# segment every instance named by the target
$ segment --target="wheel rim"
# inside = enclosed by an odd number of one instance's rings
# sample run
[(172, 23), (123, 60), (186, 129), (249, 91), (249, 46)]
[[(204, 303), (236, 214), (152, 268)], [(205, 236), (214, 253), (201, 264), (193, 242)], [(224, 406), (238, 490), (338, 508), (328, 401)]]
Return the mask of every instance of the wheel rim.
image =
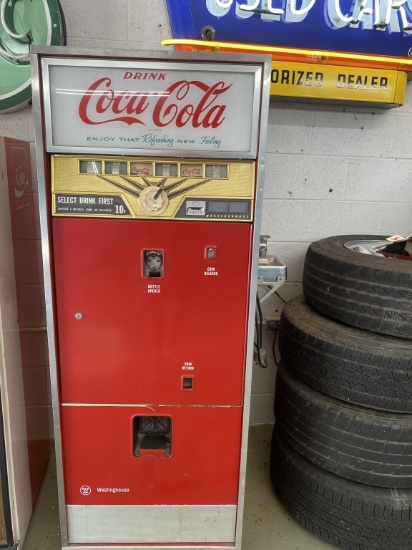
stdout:
[(407, 242), (403, 239), (399, 241), (381, 240), (371, 240), (359, 239), (361, 240), (346, 241), (343, 246), (355, 252), (393, 259), (408, 260), (412, 260), (412, 253), (404, 248)]
[(359, 253), (377, 255), (381, 255), (380, 252), (390, 244), (387, 240), (364, 240), (356, 240), (348, 241), (344, 243), (344, 247)]

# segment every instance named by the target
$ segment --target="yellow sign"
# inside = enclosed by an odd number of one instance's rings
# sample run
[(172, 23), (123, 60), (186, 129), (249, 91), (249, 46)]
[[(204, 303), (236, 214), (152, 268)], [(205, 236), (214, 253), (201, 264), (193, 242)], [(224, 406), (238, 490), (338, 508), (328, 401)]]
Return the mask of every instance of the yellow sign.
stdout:
[(295, 98), (315, 100), (333, 100), (337, 102), (366, 103), (370, 105), (393, 106), (402, 105), (406, 87), (407, 73), (402, 71), (373, 69), (365, 69), (357, 67), (333, 66), (320, 66), (316, 64), (281, 62), (273, 61), (272, 65), (270, 94), (275, 98)]

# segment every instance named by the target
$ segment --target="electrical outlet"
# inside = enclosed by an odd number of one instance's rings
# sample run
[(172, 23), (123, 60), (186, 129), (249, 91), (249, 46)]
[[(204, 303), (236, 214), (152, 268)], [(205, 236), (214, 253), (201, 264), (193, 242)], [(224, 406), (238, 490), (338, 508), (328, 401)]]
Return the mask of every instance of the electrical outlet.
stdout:
[(279, 313), (272, 316), (270, 316), (264, 317), (263, 321), (263, 325), (266, 329), (267, 330), (275, 330), (276, 326), (279, 324), (280, 320), (280, 311)]

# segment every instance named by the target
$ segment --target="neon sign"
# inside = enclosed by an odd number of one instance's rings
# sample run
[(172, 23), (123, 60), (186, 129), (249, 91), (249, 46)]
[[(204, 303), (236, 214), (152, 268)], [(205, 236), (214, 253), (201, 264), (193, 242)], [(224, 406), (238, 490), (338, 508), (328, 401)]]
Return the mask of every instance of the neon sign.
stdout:
[(412, 0), (297, 0), (167, 0), (172, 28), (174, 38), (204, 38), (206, 29), (213, 34), (212, 40), (274, 46), (387, 55), (407, 57), (412, 44)]
[(34, 2), (27, 0), (16, 2), (3, 0), (0, 5), (0, 113), (21, 109), (28, 105), (31, 98), (30, 45), (62, 45), (66, 42), (64, 17), (58, 0), (44, 0), (40, 2)]

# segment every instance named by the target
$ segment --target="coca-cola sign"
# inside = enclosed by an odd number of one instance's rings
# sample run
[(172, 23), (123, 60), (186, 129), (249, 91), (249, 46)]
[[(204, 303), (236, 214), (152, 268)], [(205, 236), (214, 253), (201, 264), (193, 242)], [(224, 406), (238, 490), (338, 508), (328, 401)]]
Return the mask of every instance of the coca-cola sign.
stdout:
[[(92, 84), (80, 101), (79, 110), (80, 119), (86, 124), (93, 125), (104, 124), (117, 121), (123, 122), (129, 125), (140, 124), (144, 126), (153, 125), (159, 128), (174, 125), (178, 128), (188, 126), (194, 128), (218, 128), (225, 120), (224, 114), (227, 108), (226, 104), (216, 102), (232, 85), (225, 86), (223, 80), (210, 86), (199, 80), (190, 81), (186, 80), (178, 81), (171, 85), (163, 92), (149, 96), (147, 93), (139, 91), (133, 92), (126, 90), (118, 92), (112, 88), (112, 80), (107, 77), (103, 77)], [(193, 89), (202, 93), (195, 105), (190, 98)], [(226, 99), (222, 97), (222, 102)]]
[(150, 64), (146, 61), (124, 64), (118, 61), (102, 63), (81, 60), (78, 65), (72, 60), (49, 59), (43, 61), (48, 83), (45, 99), (46, 111), (50, 110), (50, 119), (46, 126), (47, 147), (49, 151), (62, 152), (112, 152), (137, 153), (141, 151), (166, 152), (172, 155), (186, 151), (192, 155), (208, 153), (212, 156), (253, 158), (256, 154), (257, 140), (257, 128), (253, 121), (258, 119), (260, 100), (259, 95), (262, 66), (227, 64), (186, 64), (167, 62)]

